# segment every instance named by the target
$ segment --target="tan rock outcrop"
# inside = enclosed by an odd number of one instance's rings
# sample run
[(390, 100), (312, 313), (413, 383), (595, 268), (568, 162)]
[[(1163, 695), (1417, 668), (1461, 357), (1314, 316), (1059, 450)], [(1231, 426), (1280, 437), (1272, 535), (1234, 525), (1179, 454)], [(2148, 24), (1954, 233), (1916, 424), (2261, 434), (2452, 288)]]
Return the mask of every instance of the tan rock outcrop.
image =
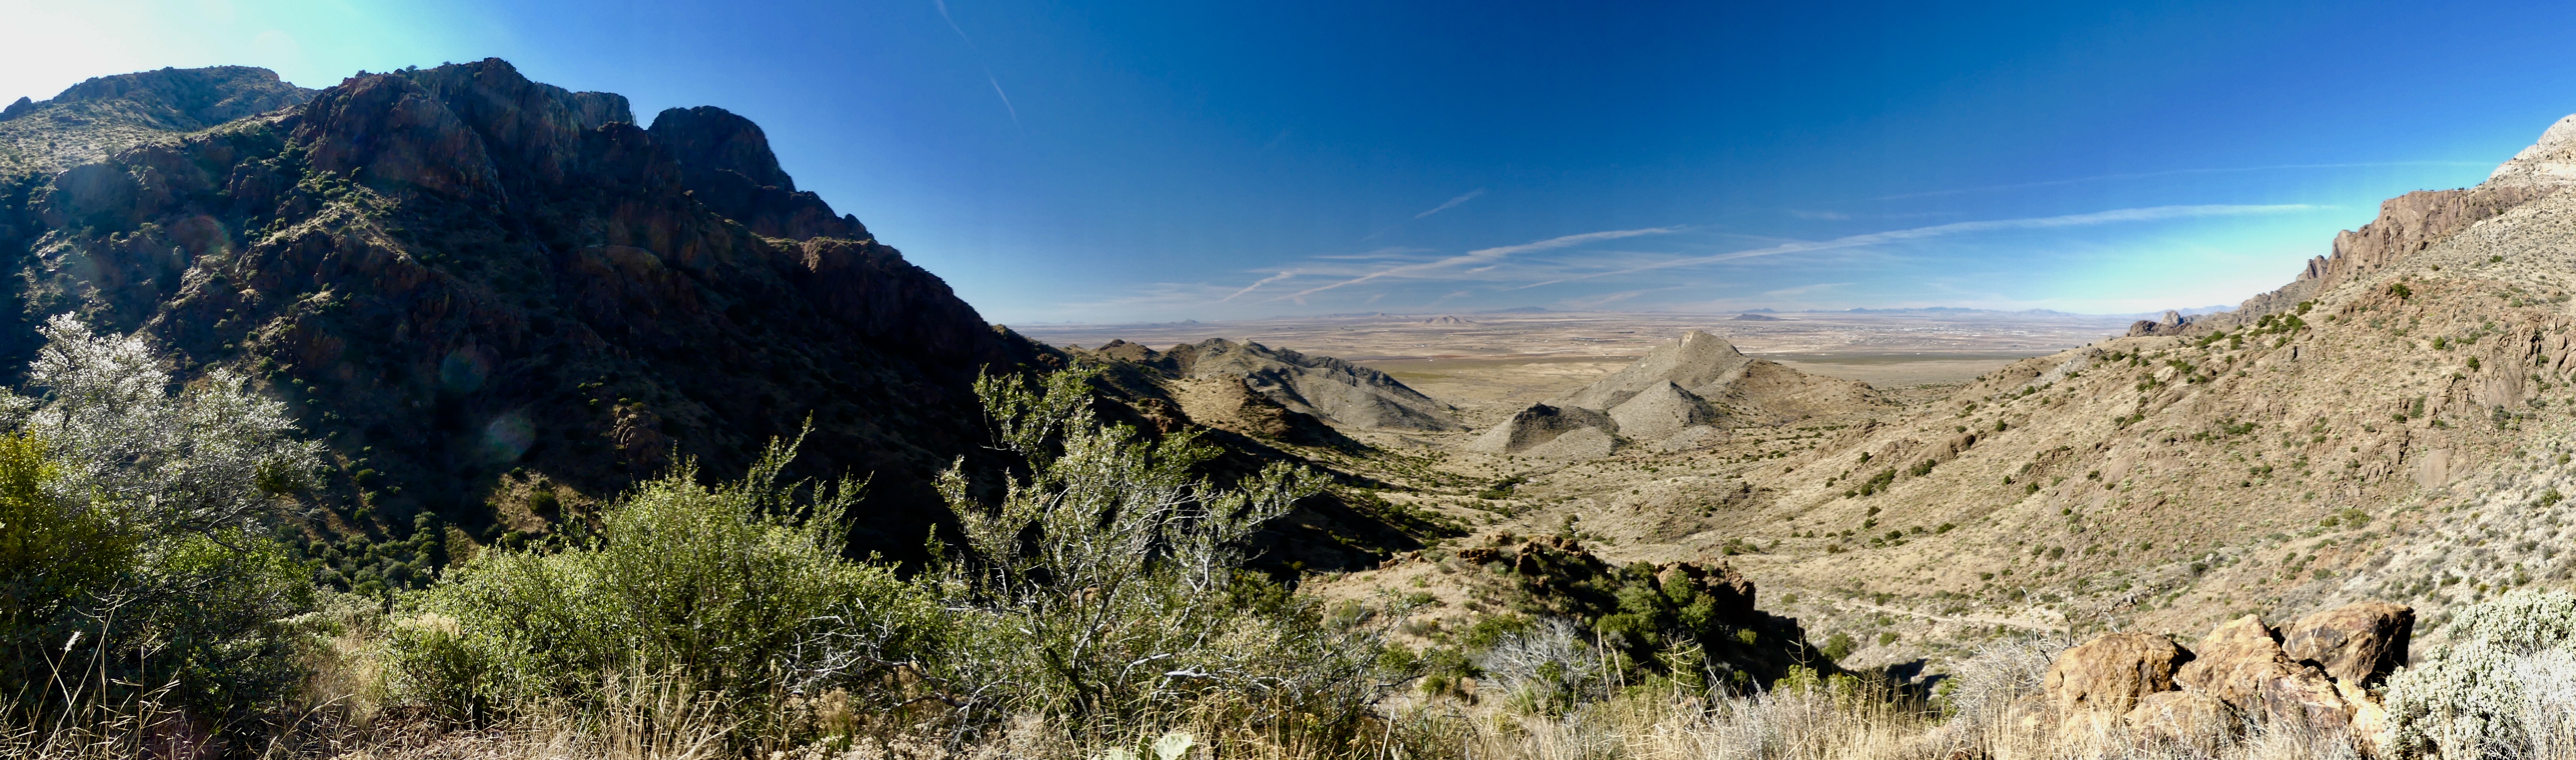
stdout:
[(2348, 726), (2353, 709), (2323, 670), (2291, 659), (2281, 648), (2277, 632), (2251, 614), (2221, 625), (2194, 647), (2195, 658), (2176, 673), (2176, 683), (2217, 698), (2240, 713), (2265, 722), (2288, 722), (2318, 727)]
[(2172, 690), (2178, 670), (2192, 661), (2192, 654), (2163, 637), (2139, 633), (2115, 633), (2099, 637), (2059, 654), (2045, 675), (2044, 686), (2052, 708), (2064, 717), (2084, 713), (2101, 713), (2117, 716), (2133, 710), (2146, 695)]
[(2405, 662), (2415, 614), (2410, 607), (2382, 602), (2363, 602), (2323, 611), (2304, 617), (2282, 629), (2282, 649), (2291, 660), (2313, 663), (2339, 683), (2365, 688), (2376, 684)]

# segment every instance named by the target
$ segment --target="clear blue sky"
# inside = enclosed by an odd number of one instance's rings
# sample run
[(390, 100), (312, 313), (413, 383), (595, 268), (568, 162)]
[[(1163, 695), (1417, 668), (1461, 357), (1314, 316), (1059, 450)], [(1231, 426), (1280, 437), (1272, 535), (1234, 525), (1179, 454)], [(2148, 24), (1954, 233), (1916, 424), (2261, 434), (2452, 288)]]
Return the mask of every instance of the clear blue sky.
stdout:
[(797, 182), (865, 222), (997, 321), (1140, 321), (1362, 311), (1425, 313), (1520, 307), (1679, 310), (1937, 305), (2111, 313), (2231, 303), (2279, 284), (2398, 192), (2471, 185), (2576, 104), (2576, 5), (2353, 2), (1886, 4), (1207, 2), (1064, 4), (1003, 0), (776, 3), (570, 2), (304, 3), (216, 0), (134, 3), (0, 1), (0, 99), (43, 98), (84, 77), (172, 65), (259, 64), (312, 88), (356, 72), (502, 56), (541, 82), (628, 95), (644, 118), (664, 107), (716, 104), (759, 121)]

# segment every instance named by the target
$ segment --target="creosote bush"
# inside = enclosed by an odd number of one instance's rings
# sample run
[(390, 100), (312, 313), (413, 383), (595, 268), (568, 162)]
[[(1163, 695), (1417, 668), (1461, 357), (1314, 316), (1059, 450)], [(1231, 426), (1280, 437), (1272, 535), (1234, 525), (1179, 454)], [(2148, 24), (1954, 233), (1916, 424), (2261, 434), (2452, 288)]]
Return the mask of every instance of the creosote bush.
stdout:
[(477, 720), (558, 700), (583, 701), (625, 676), (670, 677), (747, 709), (737, 717), (755, 735), (790, 729), (760, 723), (761, 712), (792, 694), (871, 693), (887, 687), (892, 669), (934, 650), (948, 627), (929, 588), (900, 580), (889, 565), (846, 560), (843, 517), (864, 484), (848, 480), (822, 486), (780, 480), (798, 442), (775, 441), (742, 480), (701, 486), (695, 464), (685, 461), (605, 508), (594, 531), (561, 548), (489, 549), (450, 573), (445, 581), (402, 599), (402, 617), (393, 628), (391, 665), (399, 693), (454, 719)]

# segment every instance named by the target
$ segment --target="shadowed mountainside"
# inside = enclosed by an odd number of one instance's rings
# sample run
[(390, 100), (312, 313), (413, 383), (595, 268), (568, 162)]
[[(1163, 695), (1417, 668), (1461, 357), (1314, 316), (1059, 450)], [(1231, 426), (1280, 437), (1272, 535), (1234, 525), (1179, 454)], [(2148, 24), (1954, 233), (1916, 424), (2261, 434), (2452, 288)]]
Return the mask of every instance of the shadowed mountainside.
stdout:
[(927, 478), (981, 438), (970, 382), (981, 371), (1050, 364), (1052, 351), (989, 325), (942, 282), (788, 179), (753, 123), (713, 107), (667, 110), (647, 129), (636, 125), (624, 97), (539, 84), (496, 60), (357, 76), (322, 91), (299, 90), (256, 68), (167, 70), (90, 80), (47, 102), (13, 105), (0, 133), (0, 240), (14, 305), (0, 325), (0, 366), (20, 368), (36, 346), (33, 323), (69, 311), (108, 331), (143, 330), (175, 356), (183, 378), (226, 365), (292, 405), (309, 434), (328, 440), (333, 467), (306, 520), (333, 533), (383, 533), (434, 511), (466, 526), (543, 530), (547, 519), (527, 503), (583, 508), (681, 456), (723, 473), (740, 469), (762, 441), (813, 421), (799, 473), (875, 475), (858, 534), (861, 548), (911, 552), (939, 510)]

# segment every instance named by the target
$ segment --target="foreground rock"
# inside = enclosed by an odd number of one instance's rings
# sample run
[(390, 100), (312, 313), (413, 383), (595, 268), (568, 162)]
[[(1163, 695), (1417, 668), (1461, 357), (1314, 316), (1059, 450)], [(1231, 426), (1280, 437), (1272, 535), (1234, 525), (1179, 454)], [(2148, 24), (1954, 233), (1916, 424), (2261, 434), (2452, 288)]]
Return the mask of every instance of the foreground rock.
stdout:
[(2240, 732), (2249, 724), (2349, 732), (2369, 752), (2383, 745), (2386, 720), (2378, 698), (2368, 687), (2386, 676), (2407, 649), (2413, 614), (2406, 606), (2367, 601), (2313, 614), (2292, 625), (2292, 645), (2301, 655), (2284, 650), (2282, 634), (2251, 615), (2225, 622), (2188, 650), (2160, 636), (2137, 633), (2110, 633), (2063, 652), (2048, 670), (2045, 696), (2061, 741), (2082, 741), (2123, 730), (2176, 742), (2199, 743)]

